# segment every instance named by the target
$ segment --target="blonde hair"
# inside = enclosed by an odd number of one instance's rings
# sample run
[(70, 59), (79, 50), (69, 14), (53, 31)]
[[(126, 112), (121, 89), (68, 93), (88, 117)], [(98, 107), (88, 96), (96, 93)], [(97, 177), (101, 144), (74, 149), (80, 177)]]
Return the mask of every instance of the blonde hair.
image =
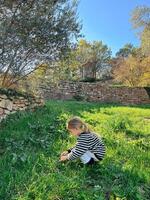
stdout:
[(74, 117), (70, 119), (69, 119), (67, 123), (67, 128), (70, 129), (80, 129), (84, 132), (89, 132), (90, 131), (88, 125), (78, 117)]

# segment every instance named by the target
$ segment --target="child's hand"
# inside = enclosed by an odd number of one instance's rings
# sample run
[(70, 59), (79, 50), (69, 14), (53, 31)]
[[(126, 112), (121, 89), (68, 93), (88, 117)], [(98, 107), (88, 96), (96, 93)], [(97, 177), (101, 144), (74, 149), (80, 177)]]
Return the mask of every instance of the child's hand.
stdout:
[(68, 155), (61, 155), (60, 160), (60, 161), (64, 161), (68, 159)]
[(68, 154), (68, 151), (65, 151), (61, 153), (61, 156), (64, 156)]

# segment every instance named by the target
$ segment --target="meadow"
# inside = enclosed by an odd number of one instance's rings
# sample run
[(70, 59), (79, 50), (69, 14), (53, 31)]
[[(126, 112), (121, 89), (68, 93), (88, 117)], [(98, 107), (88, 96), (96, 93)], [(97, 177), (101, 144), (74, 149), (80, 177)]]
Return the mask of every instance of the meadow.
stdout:
[[(148, 200), (150, 197), (150, 115), (150, 106), (124, 106), (112, 104), (107, 104), (91, 103), (72, 101), (49, 101), (42, 107), (36, 108), (32, 113), (30, 110), (24, 111), (20, 111), (9, 116), (1, 122), (0, 127), (0, 200)], [(106, 146), (106, 155), (103, 161), (99, 162), (94, 166), (83, 166), (79, 160), (61, 163), (59, 160), (60, 153), (75, 144), (77, 138), (71, 137), (66, 128), (66, 120), (72, 116), (79, 116), (87, 122), (92, 130), (102, 137)]]

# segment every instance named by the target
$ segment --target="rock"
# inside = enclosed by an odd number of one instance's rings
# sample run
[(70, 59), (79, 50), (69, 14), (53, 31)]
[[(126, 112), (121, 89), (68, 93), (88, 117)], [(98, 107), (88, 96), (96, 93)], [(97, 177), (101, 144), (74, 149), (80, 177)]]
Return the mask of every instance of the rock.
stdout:
[(13, 102), (7, 99), (6, 100), (2, 99), (4, 100), (0, 101), (0, 106), (1, 108), (5, 108), (9, 110), (12, 110), (13, 103), (11, 103)]
[(0, 121), (6, 117), (8, 115), (14, 113), (19, 110), (20, 110), (24, 111), (22, 110), (30, 109), (34, 111), (35, 109), (35, 107), (40, 106), (44, 104), (44, 100), (42, 98), (38, 98), (34, 97), (29, 99), (27, 99), (23, 97), (19, 97), (13, 96), (10, 98), (9, 99), (6, 95), (0, 94)]
[(2, 115), (4, 113), (3, 108), (0, 108), (0, 115)]
[(21, 108), (25, 107), (25, 104), (17, 104), (18, 107)]
[(19, 110), (25, 110), (27, 108), (23, 107), (20, 107)]
[(2, 100), (3, 99), (7, 99), (7, 96), (5, 95), (1, 95)]
[(1, 100), (0, 102), (0, 106), (1, 108), (5, 108), (5, 100)]
[(6, 101), (6, 107), (8, 110), (12, 110), (13, 103), (11, 102), (13, 101), (7, 100)]
[(10, 110), (5, 109), (4, 112), (5, 114), (9, 114), (10, 112)]
[(18, 110), (19, 108), (18, 109), (18, 104), (13, 104), (12, 109), (13, 110)]

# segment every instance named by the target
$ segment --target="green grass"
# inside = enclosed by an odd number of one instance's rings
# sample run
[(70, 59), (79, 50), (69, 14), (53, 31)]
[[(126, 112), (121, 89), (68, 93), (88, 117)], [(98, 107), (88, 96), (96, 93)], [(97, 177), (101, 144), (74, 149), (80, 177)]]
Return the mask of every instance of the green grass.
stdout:
[[(150, 106), (132, 106), (132, 107), (92, 103), (69, 101), (48, 101), (44, 107), (36, 108), (34, 112), (26, 111), (16, 113), (6, 118), (0, 125), (0, 200), (106, 200), (148, 200), (150, 196), (150, 146), (149, 142), (150, 136)], [(92, 167), (86, 166), (82, 166), (79, 160), (70, 162), (60, 163), (59, 160), (60, 153), (70, 147), (75, 143), (75, 138), (71, 137), (66, 130), (65, 125), (68, 118), (74, 115), (80, 116), (87, 122), (93, 130), (102, 136), (107, 148), (106, 156), (103, 161)]]

